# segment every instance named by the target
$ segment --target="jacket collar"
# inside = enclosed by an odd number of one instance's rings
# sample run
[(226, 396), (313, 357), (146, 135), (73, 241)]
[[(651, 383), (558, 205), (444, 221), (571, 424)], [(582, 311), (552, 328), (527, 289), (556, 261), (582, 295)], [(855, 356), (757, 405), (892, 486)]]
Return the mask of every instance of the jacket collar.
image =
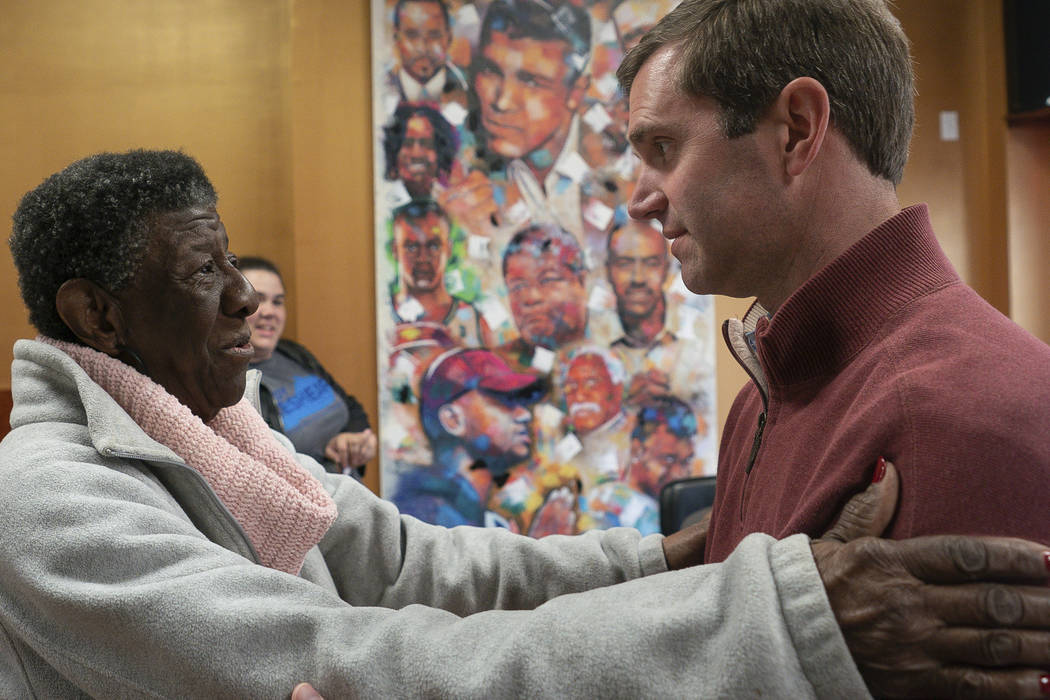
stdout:
[[(921, 204), (905, 209), (876, 228), (799, 287), (770, 318), (756, 301), (743, 321), (728, 320), (724, 331), (729, 348), (768, 397), (768, 386), (787, 386), (837, 372), (877, 336), (888, 319), (913, 300), (945, 286), (961, 283), (960, 278), (936, 241), (926, 205)], [(747, 347), (746, 334), (754, 331), (756, 352)]]
[[(92, 445), (103, 456), (129, 456), (145, 460), (184, 464), (184, 460), (167, 447), (152, 439), (110, 395), (91, 379), (76, 361), (54, 346), (33, 340), (20, 339), (15, 342), (12, 373), (19, 379), (11, 384), (18, 393), (19, 411), (12, 414), (12, 429), (24, 422), (32, 422), (31, 415), (36, 405), (53, 412), (55, 400), (61, 401), (67, 411), (83, 411), (85, 423)], [(261, 372), (249, 369), (244, 395), (258, 411)], [(73, 393), (53, 391), (56, 380), (66, 384)], [(28, 411), (27, 421), (20, 418), (22, 411)]]

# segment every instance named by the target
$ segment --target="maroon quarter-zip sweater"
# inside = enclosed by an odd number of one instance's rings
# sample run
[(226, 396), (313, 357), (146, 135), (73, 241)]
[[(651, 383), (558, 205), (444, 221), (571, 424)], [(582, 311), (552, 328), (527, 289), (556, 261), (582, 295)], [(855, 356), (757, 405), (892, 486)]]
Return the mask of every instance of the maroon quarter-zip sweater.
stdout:
[(726, 322), (726, 341), (753, 378), (738, 394), (727, 420), (720, 449), (717, 492), (706, 552), (707, 562), (723, 561), (745, 535), (758, 531), (780, 537), (799, 532), (822, 535), (849, 496), (869, 485), (879, 455), (895, 463), (901, 478), (900, 502), (888, 535), (897, 538), (939, 533), (990, 534), (1022, 537), (1050, 543), (1050, 348), (995, 310), (961, 281), (934, 238), (925, 204), (906, 209), (874, 230), (800, 287), (771, 318), (755, 306), (742, 322)]

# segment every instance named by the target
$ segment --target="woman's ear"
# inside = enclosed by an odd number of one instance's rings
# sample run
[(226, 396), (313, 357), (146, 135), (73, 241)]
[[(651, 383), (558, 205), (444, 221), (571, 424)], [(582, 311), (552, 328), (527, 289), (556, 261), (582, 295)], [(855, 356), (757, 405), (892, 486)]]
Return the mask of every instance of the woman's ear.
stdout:
[(822, 148), (830, 121), (830, 104), (827, 91), (819, 81), (809, 77), (801, 77), (791, 81), (782, 89), (769, 114), (779, 125), (778, 133), (783, 134), (780, 149), (786, 174), (795, 177), (802, 174), (816, 158)]
[(59, 316), (82, 343), (111, 356), (117, 356), (124, 343), (124, 331), (122, 317), (118, 300), (107, 291), (93, 281), (83, 278), (74, 278), (63, 283), (56, 294), (56, 306)]

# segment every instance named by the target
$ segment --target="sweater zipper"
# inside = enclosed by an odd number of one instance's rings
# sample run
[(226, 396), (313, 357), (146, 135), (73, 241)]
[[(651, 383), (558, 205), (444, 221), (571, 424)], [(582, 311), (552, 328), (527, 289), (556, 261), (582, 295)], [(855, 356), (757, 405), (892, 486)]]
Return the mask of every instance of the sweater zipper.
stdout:
[(764, 409), (758, 417), (757, 428), (753, 438), (753, 442), (748, 461), (745, 470), (745, 474), (749, 475), (753, 467), (760, 448), (766, 421), (766, 412)]

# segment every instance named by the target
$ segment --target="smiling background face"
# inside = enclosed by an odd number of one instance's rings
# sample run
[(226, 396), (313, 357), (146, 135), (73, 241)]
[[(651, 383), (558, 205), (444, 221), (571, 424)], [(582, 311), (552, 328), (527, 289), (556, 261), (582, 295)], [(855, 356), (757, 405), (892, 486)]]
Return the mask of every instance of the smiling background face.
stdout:
[(157, 216), (151, 226), (152, 236), (144, 258), (130, 285), (118, 294), (125, 335), (121, 343), (139, 355), (148, 376), (206, 421), (221, 409), (239, 401), (245, 389), (245, 372), (253, 354), (247, 318), (256, 310), (256, 296), (250, 284), (235, 266), (236, 258), (229, 253), (226, 231), (214, 208), (191, 208)]
[(602, 357), (596, 354), (582, 354), (573, 359), (567, 372), (563, 389), (570, 422), (579, 435), (586, 434), (610, 420), (620, 412), (622, 392), (622, 386), (614, 382)]
[(411, 195), (416, 198), (428, 196), (438, 172), (436, 146), (434, 128), (430, 121), (424, 116), (418, 114), (409, 118), (405, 126), (405, 134), (397, 158), (397, 174)]
[(251, 330), (251, 341), (254, 348), (254, 361), (258, 362), (267, 359), (272, 355), (283, 332), (286, 321), (286, 300), (285, 291), (281, 278), (270, 270), (260, 269), (249, 269), (243, 273), (254, 288), (258, 297), (258, 308), (247, 320)]

